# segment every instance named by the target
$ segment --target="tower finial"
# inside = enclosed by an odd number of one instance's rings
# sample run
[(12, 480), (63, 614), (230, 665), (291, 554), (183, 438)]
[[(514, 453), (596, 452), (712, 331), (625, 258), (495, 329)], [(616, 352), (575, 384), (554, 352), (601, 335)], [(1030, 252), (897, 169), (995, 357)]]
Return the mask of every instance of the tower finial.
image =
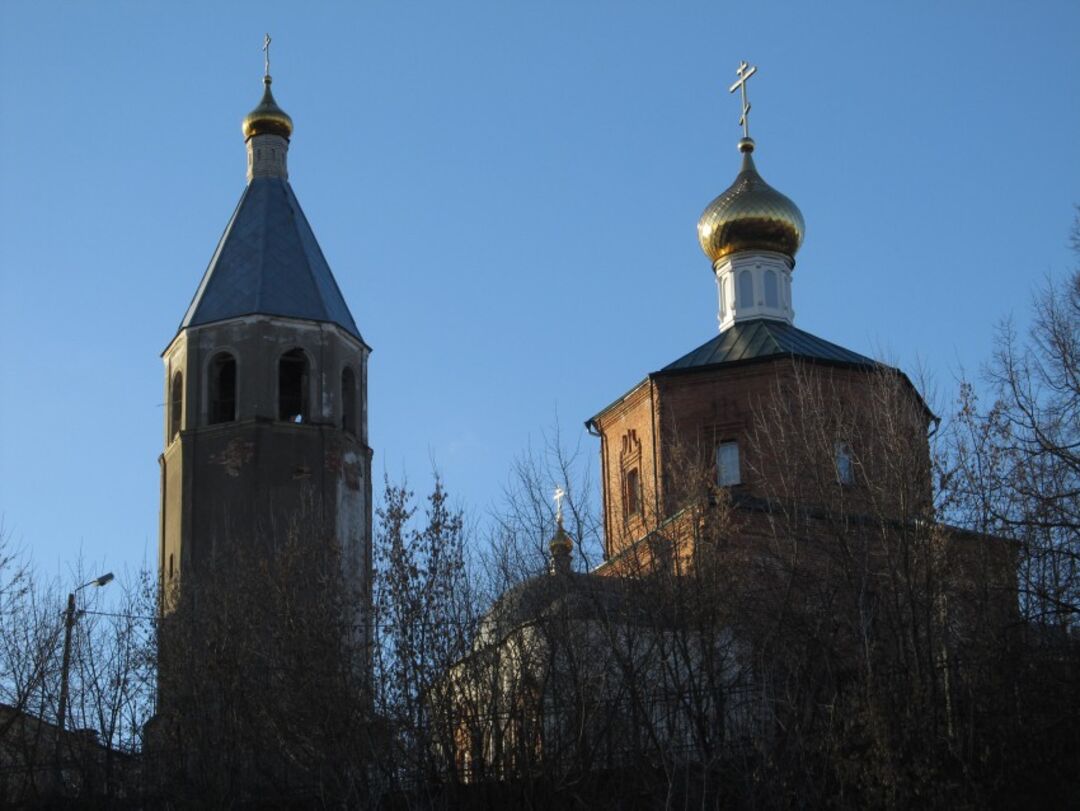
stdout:
[(266, 32), (262, 49), (264, 53), (264, 90), (260, 104), (243, 119), (242, 128), (248, 151), (248, 180), (258, 177), (275, 177), (287, 179), (288, 175), (286, 165), (288, 142), (292, 135), (293, 125), (291, 117), (278, 106), (271, 91), (270, 52), (271, 36)]
[(556, 503), (556, 517), (558, 528), (563, 526), (562, 499), (566, 496), (566, 493), (561, 486), (557, 486), (554, 492), (553, 497)]
[[(748, 118), (751, 109), (751, 105), (748, 99), (747, 86), (747, 80), (757, 72), (756, 66), (751, 66), (743, 59), (737, 69), (738, 80), (730, 86), (729, 93), (734, 93), (738, 88), (741, 92), (741, 114), (739, 122), (743, 129), (743, 138), (740, 144), (740, 151), (752, 151), (753, 142), (749, 135)], [(743, 149), (744, 144), (748, 145), (750, 149)]]
[(568, 574), (571, 570), (571, 561), (573, 542), (571, 538), (564, 529), (563, 524), (562, 499), (567, 495), (562, 486), (556, 486), (553, 497), (556, 503), (556, 518), (557, 526), (555, 534), (548, 545), (551, 554), (550, 569), (551, 574)]

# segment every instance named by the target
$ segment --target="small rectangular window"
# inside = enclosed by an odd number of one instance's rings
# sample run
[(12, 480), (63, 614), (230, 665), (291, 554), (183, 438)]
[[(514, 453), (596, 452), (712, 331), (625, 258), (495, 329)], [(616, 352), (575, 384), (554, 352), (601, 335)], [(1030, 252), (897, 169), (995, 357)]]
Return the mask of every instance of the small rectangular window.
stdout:
[(837, 474), (837, 478), (840, 484), (845, 485), (853, 485), (855, 482), (854, 462), (850, 446), (844, 442), (837, 442), (835, 445), (835, 462)]
[(741, 484), (739, 449), (737, 441), (721, 442), (717, 448), (716, 456), (717, 476), (717, 485), (722, 486), (729, 486)]
[(625, 473), (624, 480), (624, 512), (626, 517), (639, 514), (641, 510), (640, 476), (637, 468), (634, 468)]

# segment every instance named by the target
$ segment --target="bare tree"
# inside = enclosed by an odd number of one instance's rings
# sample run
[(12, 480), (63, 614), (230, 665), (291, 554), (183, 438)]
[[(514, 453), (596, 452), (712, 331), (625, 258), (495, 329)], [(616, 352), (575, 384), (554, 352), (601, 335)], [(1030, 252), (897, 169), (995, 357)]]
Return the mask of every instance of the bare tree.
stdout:
[[(141, 587), (149, 577), (144, 571), (115, 585), (105, 610), (101, 599), (82, 593), (70, 617), (62, 599), (67, 590), (58, 581), (41, 579), (21, 556), (9, 553), (5, 542), (0, 557), (0, 757), (0, 797), (11, 802), (54, 802), (134, 796), (138, 791), (137, 772), (132, 766), (142, 741), (142, 727), (153, 711), (154, 675), (152, 653), (153, 602)], [(64, 728), (59, 727), (59, 703), (65, 674), (68, 688)], [(71, 622), (68, 668), (64, 674), (65, 621)], [(71, 575), (73, 582), (86, 582), (79, 564)]]
[[(729, 789), (719, 774), (739, 755), (755, 721), (748, 677), (733, 631), (733, 605), (746, 592), (730, 589), (734, 559), (743, 553), (734, 538), (730, 498), (700, 463), (700, 454), (686, 454), (686, 464), (673, 465), (669, 483), (680, 495), (677, 515), (646, 530), (637, 550), (597, 575), (558, 562), (567, 553), (550, 496), (553, 486), (583, 481), (577, 457), (555, 445), (519, 460), (504, 509), (495, 521), (494, 554), (485, 560), (485, 576), (497, 596), (480, 623), (472, 649), (452, 666), (433, 692), (458, 720), (458, 733), (445, 757), (454, 760), (456, 777), (472, 789), (458, 798), (475, 802), (484, 789), (524, 807), (547, 807), (554, 803), (606, 806), (629, 802), (694, 808), (717, 803)], [(590, 499), (570, 486), (568, 525), (584, 535), (584, 545), (573, 537), (573, 549), (599, 549), (599, 524)]]
[[(940, 466), (944, 509), (953, 520), (978, 532), (1010, 539), (1016, 552), (1020, 615), (1010, 638), (996, 648), (1005, 666), (994, 691), (985, 691), (975, 705), (992, 716), (1001, 734), (988, 749), (988, 759), (998, 767), (1000, 784), (1015, 796), (1040, 797), (1047, 803), (1059, 803), (1076, 790), (1076, 752), (1080, 750), (1080, 644), (1077, 633), (1080, 610), (1080, 268), (1059, 282), (1049, 278), (1035, 294), (1030, 332), (1023, 337), (1009, 320), (1000, 325), (995, 352), (985, 371), (989, 406), (983, 406), (974, 383), (963, 381), (955, 416), (948, 433), (949, 444)], [(1080, 213), (1072, 229), (1073, 248), (1080, 256)]]
[(178, 591), (166, 601), (174, 610), (163, 618), (159, 635), (160, 707), (147, 743), (147, 767), (155, 775), (159, 792), (178, 801), (219, 804), (289, 798), (300, 802), (357, 803), (367, 796), (372, 745), (369, 678), (363, 629), (355, 627), (364, 595), (356, 593), (337, 544), (314, 509), (292, 516), (287, 523), (268, 526), (256, 549), (218, 543), (216, 556), (182, 573)]
[[(94, 592), (76, 612), (72, 627), (66, 725), (71, 734), (63, 734), (57, 752), (65, 777), (65, 790), (83, 797), (109, 797), (137, 796), (140, 789), (133, 760), (142, 749), (144, 726), (153, 715), (156, 688), (155, 647), (155, 599), (152, 573), (143, 569), (112, 584), (107, 602)], [(89, 582), (80, 563), (73, 578), (77, 582)]]
[(442, 702), (432, 700), (431, 693), (442, 674), (469, 649), (477, 620), (475, 596), (467, 567), (465, 519), (461, 511), (452, 508), (441, 478), (436, 472), (432, 491), (427, 498), (422, 522), (417, 522), (417, 506), (409, 486), (385, 481), (382, 504), (378, 507), (375, 546), (376, 585), (374, 600), (374, 686), (375, 710), (385, 727), (385, 745), (376, 766), (386, 790), (424, 797), (428, 787), (453, 779), (454, 762), (439, 759), (438, 753), (450, 749), (457, 725)]
[(489, 542), (492, 557), (482, 561), (483, 567), (498, 577), (495, 585), (499, 590), (547, 568), (549, 554), (548, 546), (554, 526), (556, 509), (552, 494), (557, 487), (566, 493), (562, 505), (565, 524), (574, 542), (574, 566), (582, 570), (591, 569), (601, 562), (603, 549), (602, 526), (596, 503), (595, 486), (580, 438), (573, 445), (564, 441), (563, 430), (557, 420), (541, 434), (539, 447), (530, 446), (514, 460), (497, 509), (493, 512)]
[(10, 536), (4, 531), (0, 535), (0, 689), (2, 693), (3, 713), (0, 717), (0, 796), (9, 801), (45, 796), (55, 788), (55, 739), (44, 719), (53, 717), (55, 712), (55, 683), (59, 670), (59, 656), (63, 635), (63, 620), (55, 594), (43, 589), (36, 581), (26, 560), (12, 548)]
[[(955, 486), (961, 491), (963, 508), (990, 530), (1015, 538), (1022, 545), (1021, 578), (1025, 611), (1034, 622), (1060, 628), (1075, 627), (1080, 616), (1080, 273), (1079, 269), (1061, 284), (1049, 279), (1035, 299), (1033, 324), (1027, 342), (1021, 341), (1010, 321), (1001, 325), (996, 352), (986, 373), (995, 399), (988, 410), (980, 412), (973, 386), (965, 386), (959, 418), (960, 428), (956, 451)], [(1080, 241), (1080, 219), (1073, 234)]]

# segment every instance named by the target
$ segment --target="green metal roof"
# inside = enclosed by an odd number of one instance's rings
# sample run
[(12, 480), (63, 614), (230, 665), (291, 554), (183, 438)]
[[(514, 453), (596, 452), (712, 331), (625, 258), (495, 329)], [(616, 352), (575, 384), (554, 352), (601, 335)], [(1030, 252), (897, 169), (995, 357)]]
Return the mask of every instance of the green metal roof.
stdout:
[(644, 380), (618, 399), (608, 405), (585, 423), (587, 428), (594, 427), (597, 419), (622, 401), (640, 386), (655, 377), (720, 367), (728, 364), (747, 363), (776, 358), (791, 358), (872, 369), (890, 370), (899, 374), (916, 395), (930, 419), (937, 419), (915, 387), (901, 371), (813, 335), (784, 322), (770, 319), (754, 319), (736, 323), (712, 339), (659, 370), (648, 375)]
[(756, 319), (736, 323), (712, 339), (661, 369), (659, 374), (783, 356), (875, 368), (880, 365), (872, 359), (822, 339), (784, 322), (768, 319)]

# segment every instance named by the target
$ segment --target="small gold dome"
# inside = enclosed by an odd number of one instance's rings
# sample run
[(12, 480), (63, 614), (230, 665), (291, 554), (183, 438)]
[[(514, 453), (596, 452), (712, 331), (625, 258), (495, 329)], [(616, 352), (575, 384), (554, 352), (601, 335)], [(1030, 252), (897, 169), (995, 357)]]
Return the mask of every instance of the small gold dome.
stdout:
[(268, 74), (264, 79), (265, 90), (259, 105), (243, 119), (242, 128), (245, 141), (256, 135), (267, 134), (274, 134), (290, 139), (293, 129), (292, 118), (279, 107), (273, 97), (270, 86), (272, 80)]
[(573, 547), (573, 542), (570, 536), (564, 529), (561, 523), (559, 523), (556, 533), (551, 540), (549, 544), (550, 551), (554, 554), (560, 552), (570, 552)]
[(755, 143), (749, 138), (743, 138), (738, 145), (743, 157), (741, 170), (732, 185), (706, 207), (698, 223), (698, 234), (701, 247), (713, 264), (732, 253), (744, 251), (772, 251), (784, 254), (793, 259), (803, 240), (805, 227), (801, 212), (793, 201), (768, 185), (757, 172), (751, 156)]

